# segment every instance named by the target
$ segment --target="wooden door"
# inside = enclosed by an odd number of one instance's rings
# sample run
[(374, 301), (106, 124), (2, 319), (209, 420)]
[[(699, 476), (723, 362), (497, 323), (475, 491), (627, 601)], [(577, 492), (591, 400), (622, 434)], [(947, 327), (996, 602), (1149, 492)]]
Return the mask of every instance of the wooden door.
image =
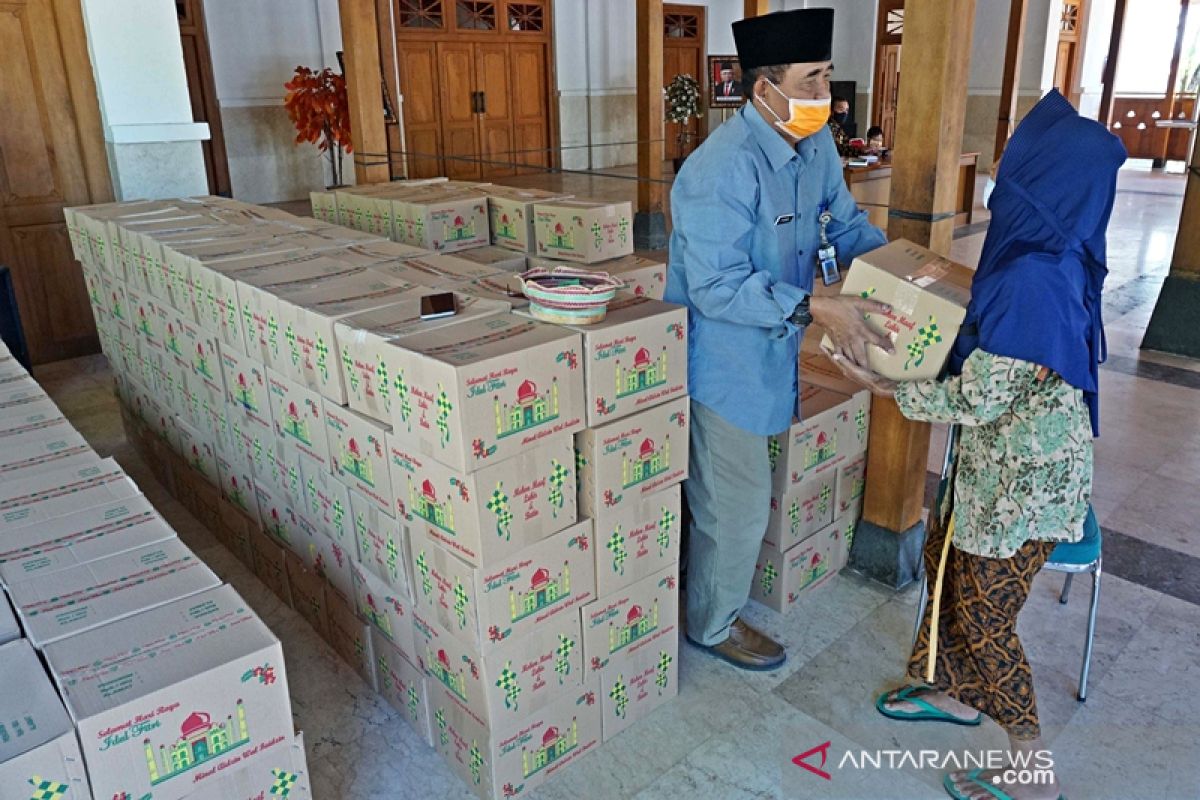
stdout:
[(399, 55), (400, 80), (406, 88), (403, 97), (408, 176), (412, 178), (429, 178), (444, 174), (443, 162), (439, 155), (441, 151), (441, 136), (438, 82), (435, 78), (438, 74), (438, 56), (436, 46), (432, 41), (407, 43)]
[(74, 260), (63, 215), (63, 207), (112, 200), (97, 101), (79, 3), (68, 0), (3, 0), (0, 4), (0, 107), (4, 113), (0, 131), (0, 261), (11, 268), (22, 322), (33, 363), (40, 363), (97, 352), (98, 342), (79, 265)]
[(878, 48), (875, 82), (875, 99), (873, 115), (873, 124), (883, 128), (885, 146), (889, 148), (893, 147), (893, 141), (899, 93), (901, 45), (883, 45)]
[(510, 44), (509, 57), (512, 79), (511, 109), (515, 147), (516, 151), (510, 160), (517, 163), (537, 167), (549, 167), (551, 162), (549, 149), (551, 145), (549, 120), (547, 114), (549, 96), (546, 80), (548, 65), (548, 46), (541, 43)]
[(515, 175), (515, 170), (511, 165), (514, 148), (512, 109), (515, 94), (521, 92), (520, 83), (513, 81), (509, 61), (509, 45), (501, 43), (475, 44), (475, 85), (479, 94), (477, 109), (481, 158), (481, 172), (484, 179)]
[(455, 179), (478, 179), (483, 175), (477, 160), (481, 152), (478, 120), (476, 116), (477, 98), (475, 83), (476, 78), (475, 47), (469, 43), (439, 42), (437, 46), (438, 60), (438, 80), (435, 90), (439, 95), (441, 118), (442, 146), (445, 175)]
[(193, 118), (197, 122), (206, 122), (209, 126), (211, 138), (201, 143), (204, 156), (210, 194), (231, 196), (231, 186), (219, 106), (208, 43), (201, 0), (175, 0)]
[[(663, 73), (664, 87), (678, 75), (691, 75), (700, 85), (701, 98), (706, 96), (706, 79), (704, 61), (705, 23), (705, 6), (664, 4), (664, 34)], [(665, 154), (668, 159), (683, 158), (698, 146), (701, 134), (701, 119), (693, 118), (685, 124), (666, 122), (665, 127)]]
[(1079, 86), (1079, 68), (1082, 60), (1081, 53), (1087, 8), (1085, 0), (1061, 0), (1059, 31), (1054, 77), (1054, 86), (1077, 107), (1081, 92)]

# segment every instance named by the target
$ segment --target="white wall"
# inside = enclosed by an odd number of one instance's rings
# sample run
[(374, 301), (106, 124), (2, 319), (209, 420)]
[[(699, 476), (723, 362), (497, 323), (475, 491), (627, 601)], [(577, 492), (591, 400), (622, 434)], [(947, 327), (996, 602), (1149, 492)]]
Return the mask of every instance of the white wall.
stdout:
[[(310, 190), (323, 188), (330, 179), (328, 167), (314, 145), (293, 145), (295, 133), (283, 107), (284, 85), (297, 66), (338, 68), (335, 52), (342, 48), (337, 0), (204, 0), (207, 31), (228, 156), (233, 196), (251, 202), (268, 202), (305, 198)], [(348, 156), (343, 162), (346, 182), (353, 182), (352, 162)]]
[(1094, 118), (1098, 116), (1101, 97), (1103, 90), (1103, 72), (1108, 53), (1115, 10), (1115, 0), (1093, 0), (1089, 4), (1081, 76), (1080, 114)]
[(193, 122), (175, 6), (170, 0), (123, 0), (119, 4), (100, 0), (84, 0), (82, 6), (90, 57), (95, 78), (111, 175), (116, 199), (172, 197), (207, 193), (207, 181), (200, 142), (209, 137), (208, 125)]

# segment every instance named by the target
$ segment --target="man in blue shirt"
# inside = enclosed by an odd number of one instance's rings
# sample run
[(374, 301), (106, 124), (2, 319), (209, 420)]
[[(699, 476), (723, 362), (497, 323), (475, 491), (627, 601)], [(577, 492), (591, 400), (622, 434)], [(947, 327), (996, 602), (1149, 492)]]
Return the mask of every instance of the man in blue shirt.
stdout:
[(767, 440), (790, 427), (797, 404), (799, 342), (807, 326), (814, 321), (828, 331), (838, 353), (854, 364), (866, 365), (868, 345), (892, 351), (890, 342), (867, 327), (863, 314), (887, 309), (881, 304), (857, 298), (812, 296), (819, 251), (832, 245), (842, 264), (887, 242), (883, 233), (869, 224), (845, 186), (841, 162), (828, 128), (833, 10), (813, 9), (771, 14), (734, 23), (733, 31), (743, 73), (742, 86), (747, 103), (686, 160), (670, 195), (673, 220), (666, 299), (689, 308), (689, 375), (692, 398), (690, 477), (685, 487), (691, 514), (687, 585), (687, 636), (692, 642), (739, 667), (758, 670), (779, 668), (786, 658), (782, 646), (740, 620), (768, 521), (772, 487)]

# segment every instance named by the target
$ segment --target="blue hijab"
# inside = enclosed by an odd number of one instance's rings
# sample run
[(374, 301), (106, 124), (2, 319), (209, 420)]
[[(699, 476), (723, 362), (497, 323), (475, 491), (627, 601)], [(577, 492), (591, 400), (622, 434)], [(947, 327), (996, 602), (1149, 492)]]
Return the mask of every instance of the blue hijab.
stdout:
[(949, 363), (950, 374), (960, 374), (965, 360), (975, 349), (1043, 365), (1083, 392), (1089, 408), (1094, 436), (1098, 434), (1098, 366), (1107, 356), (1101, 312), (1101, 292), (1107, 272), (1105, 236), (1115, 197), (1117, 172), (1128, 155), (1120, 141), (1097, 122), (1081, 117), (1057, 90), (1052, 90), (1034, 107), (1017, 128), (1004, 153), (989, 204), (992, 215), (963, 328), (955, 342)]

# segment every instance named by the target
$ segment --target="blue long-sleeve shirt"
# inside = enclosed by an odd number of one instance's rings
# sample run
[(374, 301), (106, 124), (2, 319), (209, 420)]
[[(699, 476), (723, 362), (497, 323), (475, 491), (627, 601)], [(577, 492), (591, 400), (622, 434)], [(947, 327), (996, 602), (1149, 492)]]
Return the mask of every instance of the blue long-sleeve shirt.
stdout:
[(670, 244), (666, 299), (689, 309), (689, 381), (692, 397), (738, 427), (761, 436), (779, 433), (790, 425), (796, 409), (798, 347), (803, 331), (788, 320), (802, 299), (812, 292), (820, 237), (819, 213), (828, 208), (833, 218), (826, 231), (842, 263), (887, 243), (883, 232), (869, 224), (844, 182), (842, 164), (827, 127), (791, 147), (748, 103), (723, 124), (688, 158), (675, 181), (671, 194), (673, 229)]

